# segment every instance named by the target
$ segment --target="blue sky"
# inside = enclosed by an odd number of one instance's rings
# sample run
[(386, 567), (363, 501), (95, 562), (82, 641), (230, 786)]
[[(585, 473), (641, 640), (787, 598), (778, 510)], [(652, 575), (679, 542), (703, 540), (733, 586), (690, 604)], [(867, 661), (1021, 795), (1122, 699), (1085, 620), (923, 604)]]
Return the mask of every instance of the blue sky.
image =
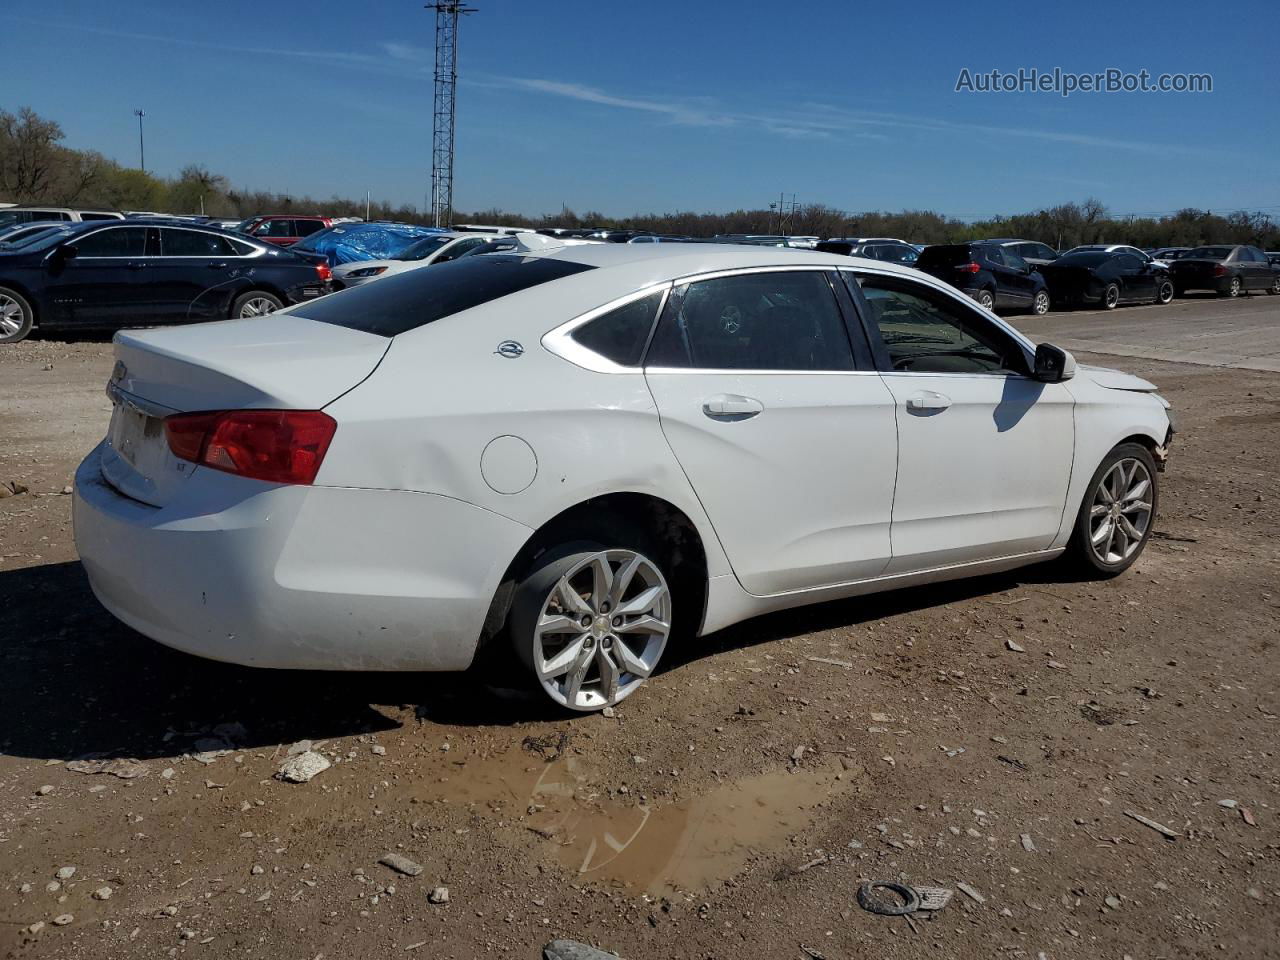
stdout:
[[(1200, 0), (987, 6), (953, 2), (756, 4), (737, 0), (619, 2), (572, 0), (478, 0), (460, 30), (455, 206), (468, 210), (496, 207), (534, 214), (568, 207), (611, 214), (762, 207), (781, 192), (848, 210), (932, 209), (968, 220), (1096, 196), (1117, 213), (1157, 213), (1187, 206), (1280, 212), (1280, 111), (1276, 109), (1273, 39), (1280, 31), (1280, 3), (1244, 0), (1232, 8), (1238, 30), (1216, 29), (1214, 7)], [(125, 164), (137, 164), (136, 106), (146, 109), (147, 167), (165, 175), (198, 161), (242, 186), (314, 195), (373, 196), (422, 206), (430, 171), (433, 16), (416, 0), (182, 3), (126, 0), (116, 3), (45, 0), (0, 11), (6, 65), (0, 107), (30, 106), (63, 124), (69, 146), (98, 149)], [(1210, 73), (1215, 85), (1211, 94), (956, 94), (959, 71), (1021, 68)]]

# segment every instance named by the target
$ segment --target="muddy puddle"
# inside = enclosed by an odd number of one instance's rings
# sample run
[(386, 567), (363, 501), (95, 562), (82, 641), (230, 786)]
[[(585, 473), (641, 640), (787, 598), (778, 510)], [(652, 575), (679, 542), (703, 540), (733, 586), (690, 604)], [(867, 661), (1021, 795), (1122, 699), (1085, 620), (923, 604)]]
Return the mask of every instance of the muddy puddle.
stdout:
[(548, 763), (527, 756), (507, 756), (471, 760), (428, 789), (438, 800), (464, 805), (498, 819), (514, 829), (527, 829), (543, 839), (559, 862), (582, 879), (617, 884), (635, 892), (659, 895), (677, 890), (696, 891), (717, 884), (741, 871), (753, 858), (785, 846), (788, 837), (806, 828), (820, 815), (824, 804), (855, 789), (847, 774), (838, 780), (841, 769), (837, 763), (793, 771), (785, 769), (722, 783), (701, 795), (681, 802), (651, 803), (602, 787), (585, 760), (568, 754)]

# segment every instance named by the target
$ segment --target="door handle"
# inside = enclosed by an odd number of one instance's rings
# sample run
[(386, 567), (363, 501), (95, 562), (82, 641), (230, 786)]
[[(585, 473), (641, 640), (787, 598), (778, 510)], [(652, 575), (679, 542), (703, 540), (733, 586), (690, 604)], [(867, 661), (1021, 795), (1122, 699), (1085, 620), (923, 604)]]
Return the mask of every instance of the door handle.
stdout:
[(703, 404), (703, 413), (711, 419), (727, 421), (737, 421), (751, 418), (762, 412), (764, 408), (762, 403), (756, 399), (734, 394), (721, 394), (707, 398)]
[(136, 262), (128, 262), (126, 265), (127, 269), (132, 270), (139, 270), (144, 269), (146, 263)]
[(208, 269), (223, 269), (228, 265), (224, 262), (212, 262), (207, 264)]
[(906, 402), (907, 409), (911, 411), (943, 411), (949, 408), (952, 402), (950, 398), (934, 391), (923, 391), (908, 398)]

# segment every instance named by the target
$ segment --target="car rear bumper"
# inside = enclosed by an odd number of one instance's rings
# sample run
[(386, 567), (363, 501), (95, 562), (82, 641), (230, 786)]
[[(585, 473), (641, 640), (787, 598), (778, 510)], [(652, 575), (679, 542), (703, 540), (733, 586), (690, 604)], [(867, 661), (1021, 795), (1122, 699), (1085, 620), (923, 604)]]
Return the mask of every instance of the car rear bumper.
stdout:
[(341, 670), (460, 670), (470, 666), (491, 600), (508, 563), (532, 532), (525, 526), (463, 501), (428, 494), (345, 488), (271, 485), (199, 468), (170, 503), (157, 509), (127, 498), (104, 481), (99, 468), (100, 446), (80, 466), (75, 477), (74, 522), (76, 544), (95, 595), (114, 616), (153, 640), (195, 655), (249, 666)]

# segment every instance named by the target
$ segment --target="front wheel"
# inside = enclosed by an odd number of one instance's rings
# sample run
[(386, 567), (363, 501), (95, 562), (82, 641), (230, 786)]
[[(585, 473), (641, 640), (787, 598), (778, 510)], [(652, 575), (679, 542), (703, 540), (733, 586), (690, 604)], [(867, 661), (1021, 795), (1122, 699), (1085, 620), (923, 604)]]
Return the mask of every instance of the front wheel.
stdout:
[(589, 713), (616, 704), (634, 692), (654, 671), (671, 634), (674, 601), (662, 563), (646, 550), (578, 541), (544, 553), (515, 588), (509, 620), (510, 635), (518, 656), (532, 672), (545, 693), (559, 706)]
[(1162, 281), (1158, 287), (1155, 303), (1163, 305), (1171, 302), (1174, 296), (1174, 289), (1172, 283), (1168, 281)]
[(1036, 315), (1044, 315), (1049, 312), (1051, 305), (1050, 297), (1046, 290), (1040, 290), (1034, 295), (1032, 306), (1033, 313)]
[(1104, 291), (1102, 301), (1104, 309), (1109, 310), (1115, 309), (1119, 303), (1120, 299), (1120, 291), (1118, 286), (1114, 283), (1108, 283)]
[(28, 301), (16, 291), (0, 286), (0, 343), (11, 343), (20, 341), (29, 335), (34, 325), (34, 313)]
[(265, 291), (249, 291), (236, 299), (233, 305), (231, 315), (235, 319), (245, 319), (267, 315), (283, 308), (284, 304), (278, 297)]
[(1276, 295), (1280, 294), (1280, 275), (1274, 279), (1272, 284), (1267, 289), (1267, 293), (1270, 295)]
[(1240, 296), (1243, 290), (1242, 280), (1238, 277), (1233, 277), (1230, 281), (1226, 294), (1229, 298), (1236, 298)]
[(1151, 535), (1158, 506), (1157, 470), (1150, 452), (1139, 443), (1125, 443), (1117, 446), (1105, 457), (1091, 479), (1082, 502), (1068, 548), (1068, 555), (1077, 567), (1098, 578), (1108, 578), (1120, 574), (1137, 560)]

